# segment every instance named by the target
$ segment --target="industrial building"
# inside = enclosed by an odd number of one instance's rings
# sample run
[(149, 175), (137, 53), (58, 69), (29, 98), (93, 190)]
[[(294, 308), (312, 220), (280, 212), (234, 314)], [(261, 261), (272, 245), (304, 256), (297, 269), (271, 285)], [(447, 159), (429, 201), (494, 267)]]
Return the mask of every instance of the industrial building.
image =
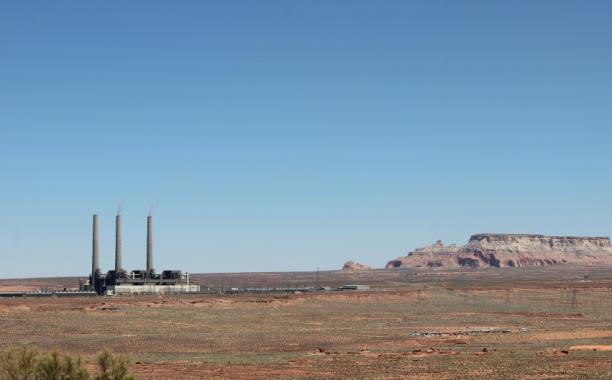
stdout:
[(84, 285), (82, 290), (93, 290), (101, 295), (142, 294), (155, 294), (195, 293), (200, 291), (200, 285), (190, 283), (189, 273), (178, 270), (164, 270), (157, 274), (153, 267), (153, 220), (151, 214), (147, 218), (146, 269), (127, 271), (122, 268), (121, 231), (121, 216), (118, 212), (115, 219), (115, 268), (105, 273), (101, 272), (99, 264), (98, 223), (98, 215), (93, 215), (92, 267), (88, 283)]

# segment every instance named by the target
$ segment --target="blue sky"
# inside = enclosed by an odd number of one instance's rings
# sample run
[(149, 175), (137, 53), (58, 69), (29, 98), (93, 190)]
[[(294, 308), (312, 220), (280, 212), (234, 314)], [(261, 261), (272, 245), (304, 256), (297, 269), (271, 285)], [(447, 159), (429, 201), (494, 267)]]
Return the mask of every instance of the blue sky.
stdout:
[(503, 232), (610, 236), (612, 232), (612, 3), (608, 1), (383, 1), (183, 1), (3, 1), (0, 10), (0, 277), (85, 275), (90, 268), (91, 214), (100, 213), (102, 268), (113, 266), (113, 218), (119, 202), (123, 205), (125, 268), (145, 267), (145, 220), (151, 204), (155, 207), (156, 269), (180, 268), (194, 272), (267, 271), (335, 269), (350, 259), (376, 266), (436, 239), (463, 244), (473, 232)]

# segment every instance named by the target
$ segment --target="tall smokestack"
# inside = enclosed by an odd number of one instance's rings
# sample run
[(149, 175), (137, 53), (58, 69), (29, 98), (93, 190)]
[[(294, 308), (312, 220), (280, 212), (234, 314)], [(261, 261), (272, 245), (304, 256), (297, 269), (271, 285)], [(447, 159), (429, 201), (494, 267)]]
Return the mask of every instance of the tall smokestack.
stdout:
[(150, 272), (153, 270), (153, 222), (152, 215), (148, 215), (147, 220), (147, 244), (146, 253), (147, 257), (146, 264), (147, 271)]
[(98, 215), (94, 213), (93, 218), (93, 228), (92, 251), (92, 278), (91, 285), (95, 287), (95, 283), (96, 273), (100, 271), (99, 264), (99, 254), (98, 231)]
[(121, 241), (121, 215), (118, 213), (116, 216), (116, 235), (115, 258), (115, 271), (118, 272), (123, 269), (122, 268), (122, 264)]

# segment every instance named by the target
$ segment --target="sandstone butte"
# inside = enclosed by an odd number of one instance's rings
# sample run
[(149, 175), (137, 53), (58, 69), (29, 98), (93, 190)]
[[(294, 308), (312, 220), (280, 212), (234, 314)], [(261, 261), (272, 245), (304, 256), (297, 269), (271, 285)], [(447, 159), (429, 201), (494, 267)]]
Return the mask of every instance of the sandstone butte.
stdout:
[(343, 266), (342, 270), (346, 271), (359, 270), (367, 270), (372, 269), (371, 267), (357, 262), (351, 261), (347, 261)]
[(386, 268), (413, 267), (440, 267), (451, 268), (468, 267), (472, 268), (495, 267), (513, 267), (538, 266), (567, 263), (572, 264), (601, 265), (612, 265), (612, 246), (608, 237), (591, 237), (549, 236), (526, 234), (478, 234), (472, 236), (467, 244), (461, 247), (454, 245), (444, 245), (440, 240), (429, 246), (419, 248), (405, 256), (387, 262)]

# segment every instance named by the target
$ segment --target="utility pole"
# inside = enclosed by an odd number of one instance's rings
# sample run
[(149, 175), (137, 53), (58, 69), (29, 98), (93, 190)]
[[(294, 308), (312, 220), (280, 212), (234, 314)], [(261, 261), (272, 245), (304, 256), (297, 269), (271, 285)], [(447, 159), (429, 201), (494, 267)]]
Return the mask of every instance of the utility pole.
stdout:
[(577, 291), (578, 290), (574, 289), (572, 291), (571, 309), (572, 311), (576, 311), (577, 307)]

